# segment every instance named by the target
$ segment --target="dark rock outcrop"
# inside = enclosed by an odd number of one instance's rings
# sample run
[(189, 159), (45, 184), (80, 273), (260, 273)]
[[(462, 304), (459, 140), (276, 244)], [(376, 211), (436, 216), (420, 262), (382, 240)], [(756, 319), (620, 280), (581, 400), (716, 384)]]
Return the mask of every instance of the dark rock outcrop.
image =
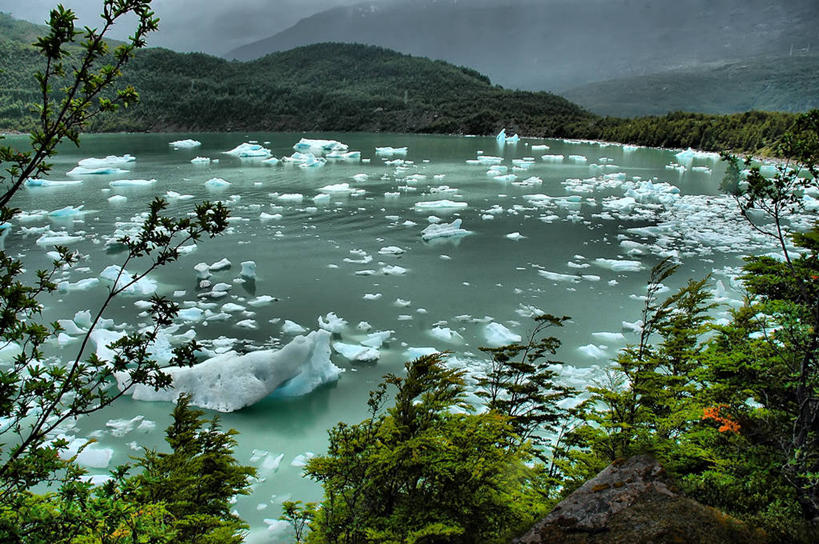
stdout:
[(613, 463), (556, 506), (554, 510), (523, 536), (516, 540), (516, 544), (731, 544), (761, 544), (767, 541), (764, 534), (717, 510), (700, 504), (682, 495), (675, 487), (662, 467), (650, 456), (642, 455)]

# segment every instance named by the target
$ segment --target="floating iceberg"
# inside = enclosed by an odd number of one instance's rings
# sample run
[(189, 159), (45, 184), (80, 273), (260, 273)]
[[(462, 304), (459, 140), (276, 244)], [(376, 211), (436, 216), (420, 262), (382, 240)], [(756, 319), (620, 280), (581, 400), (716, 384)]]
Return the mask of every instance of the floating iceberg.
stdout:
[[(101, 279), (110, 285), (113, 285), (113, 289), (121, 289), (136, 279), (131, 273), (117, 265), (110, 265), (103, 270), (100, 274)], [(138, 296), (147, 296), (155, 293), (158, 286), (156, 281), (146, 276), (136, 281), (136, 282), (124, 289), (123, 293), (127, 295)]]
[(515, 334), (503, 325), (495, 322), (493, 322), (486, 325), (484, 329), (484, 336), (490, 346), (497, 347), (520, 342), (522, 338), (520, 335)]
[(282, 161), (295, 164), (300, 167), (306, 168), (310, 168), (323, 166), (326, 162), (326, 159), (322, 157), (317, 157), (312, 153), (295, 152), (292, 156), (283, 158)]
[(424, 229), (421, 234), (422, 239), (426, 241), (438, 238), (455, 237), (465, 236), (472, 232), (461, 228), (462, 219), (458, 218), (451, 223), (445, 223), (431, 224)]
[(520, 138), (518, 134), (514, 134), (513, 136), (505, 138), (505, 143), (515, 144), (519, 142)]
[(294, 145), (293, 149), (300, 152), (308, 152), (322, 154), (334, 152), (342, 153), (348, 151), (348, 146), (340, 142), (333, 140), (310, 139), (302, 138), (299, 142)]
[(67, 175), (72, 176), (95, 175), (112, 175), (125, 173), (126, 170), (114, 167), (87, 168), (78, 166), (67, 172)]
[(56, 218), (60, 218), (71, 217), (83, 214), (82, 208), (85, 206), (81, 205), (77, 207), (71, 206), (67, 206), (63, 208), (49, 212), (47, 217)]
[(417, 202), (414, 207), (416, 211), (421, 212), (432, 210), (450, 210), (466, 208), (469, 205), (465, 202), (458, 202), (447, 200), (440, 200), (438, 201), (433, 201)]
[(211, 159), (207, 157), (204, 157), (198, 156), (196, 157), (190, 161), (193, 164), (202, 164), (202, 165), (211, 163)]
[(333, 342), (332, 345), (335, 351), (339, 353), (348, 360), (352, 362), (376, 362), (380, 357), (380, 352), (375, 348), (359, 345), (337, 342)]
[(222, 412), (232, 412), (256, 403), (274, 392), (282, 396), (294, 396), (308, 393), (321, 384), (336, 380), (342, 371), (330, 361), (330, 334), (325, 331), (315, 331), (305, 336), (299, 336), (279, 350), (262, 350), (240, 355), (233, 351), (218, 355), (192, 367), (182, 368), (170, 368), (164, 371), (172, 377), (172, 386), (158, 391), (149, 386), (138, 385), (133, 388), (132, 397), (137, 400), (154, 401), (175, 401), (181, 393), (189, 393), (193, 405)]
[(179, 140), (168, 143), (176, 150), (181, 149), (189, 149), (201, 146), (201, 142), (191, 139), (186, 139), (182, 140)]
[(241, 158), (268, 158), (271, 154), (270, 150), (258, 144), (243, 143), (229, 151), (223, 152), (226, 154)]
[(643, 270), (644, 267), (640, 261), (628, 260), (622, 260), (601, 258), (597, 258), (593, 262), (602, 268), (606, 268), (618, 272), (634, 272)]
[(212, 178), (207, 181), (204, 184), (207, 188), (212, 189), (223, 189), (231, 185), (231, 183), (221, 178)]
[(383, 147), (376, 147), (375, 149), (376, 155), (384, 157), (402, 156), (406, 156), (408, 149), (407, 147), (400, 147), (396, 148), (388, 146)]
[(156, 183), (156, 179), (151, 179), (147, 180), (143, 179), (131, 179), (127, 180), (118, 180), (110, 182), (108, 186), (115, 187), (139, 187), (148, 186)]
[(25, 181), (25, 186), (31, 188), (54, 188), (70, 186), (82, 184), (83, 180), (68, 180), (56, 181), (30, 178)]
[(496, 136), (496, 140), (499, 144), (503, 144), (506, 142), (507, 138), (505, 129), (504, 127)]
[(256, 279), (256, 261), (244, 261), (239, 264), (241, 264), (241, 270), (240, 275), (247, 279)]
[(129, 154), (126, 154), (122, 156), (109, 155), (104, 158), (91, 158), (83, 159), (78, 162), (78, 166), (87, 169), (101, 169), (109, 167), (114, 167), (125, 166), (129, 163), (135, 161), (135, 157)]
[(699, 151), (693, 149), (689, 147), (688, 149), (676, 153), (675, 156), (681, 164), (690, 164), (694, 159), (709, 160), (716, 162), (720, 159), (719, 153)]
[(564, 157), (564, 155), (560, 154), (545, 154), (541, 156), (541, 160), (548, 162), (559, 162), (563, 161)]
[(347, 321), (337, 316), (333, 311), (324, 316), (319, 316), (317, 321), (320, 328), (332, 333), (339, 333), (347, 326)]

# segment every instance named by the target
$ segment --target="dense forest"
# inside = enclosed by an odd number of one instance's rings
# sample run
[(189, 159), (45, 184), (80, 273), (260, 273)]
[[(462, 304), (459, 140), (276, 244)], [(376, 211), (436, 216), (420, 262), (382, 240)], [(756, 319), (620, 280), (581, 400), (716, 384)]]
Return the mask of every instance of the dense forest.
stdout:
[[(525, 136), (599, 139), (650, 146), (693, 147), (711, 151), (728, 150), (765, 154), (771, 152), (770, 146), (796, 118), (792, 114), (759, 112), (726, 116), (674, 113), (663, 116), (629, 119), (597, 116), (552, 93), (512, 91), (492, 85), (488, 78), (470, 69), (393, 52), (379, 47), (345, 44), (319, 44), (273, 54), (249, 63), (231, 62), (204, 54), (182, 54), (162, 49), (141, 49), (123, 77), (143, 95), (142, 102), (126, 111), (94, 119), (89, 129), (96, 131), (368, 131), (428, 133), (494, 134), (504, 127)], [(0, 67), (5, 75), (0, 84), (0, 129), (28, 131), (35, 119), (28, 105), (39, 97), (32, 74), (41, 61), (30, 43), (37, 27), (0, 14)]]

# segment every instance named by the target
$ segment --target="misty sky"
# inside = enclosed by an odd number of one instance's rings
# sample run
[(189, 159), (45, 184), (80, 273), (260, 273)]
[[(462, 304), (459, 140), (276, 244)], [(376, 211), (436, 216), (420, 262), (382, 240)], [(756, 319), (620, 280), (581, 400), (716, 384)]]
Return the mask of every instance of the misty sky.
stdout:
[[(149, 38), (149, 45), (166, 47), (180, 51), (201, 51), (213, 54), (222, 54), (234, 48), (272, 35), (294, 24), (300, 19), (331, 7), (359, 3), (363, 0), (153, 0), (152, 5), (160, 19), (160, 30)], [(10, 13), (15, 17), (42, 24), (48, 17), (49, 12), (58, 2), (74, 10), (80, 18), (81, 25), (98, 26), (101, 0), (0, 0), (0, 11)], [(127, 32), (124, 27), (119, 33), (113, 33), (111, 37), (120, 38)]]

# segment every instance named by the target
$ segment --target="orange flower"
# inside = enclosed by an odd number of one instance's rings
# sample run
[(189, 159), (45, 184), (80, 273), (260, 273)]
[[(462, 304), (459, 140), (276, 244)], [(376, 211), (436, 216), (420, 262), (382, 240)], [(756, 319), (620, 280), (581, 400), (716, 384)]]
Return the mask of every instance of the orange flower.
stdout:
[(727, 432), (739, 433), (741, 427), (738, 422), (729, 416), (722, 413), (723, 409), (727, 408), (727, 405), (722, 404), (704, 408), (703, 413), (702, 420), (706, 420), (710, 419), (720, 424), (718, 431), (722, 433)]

